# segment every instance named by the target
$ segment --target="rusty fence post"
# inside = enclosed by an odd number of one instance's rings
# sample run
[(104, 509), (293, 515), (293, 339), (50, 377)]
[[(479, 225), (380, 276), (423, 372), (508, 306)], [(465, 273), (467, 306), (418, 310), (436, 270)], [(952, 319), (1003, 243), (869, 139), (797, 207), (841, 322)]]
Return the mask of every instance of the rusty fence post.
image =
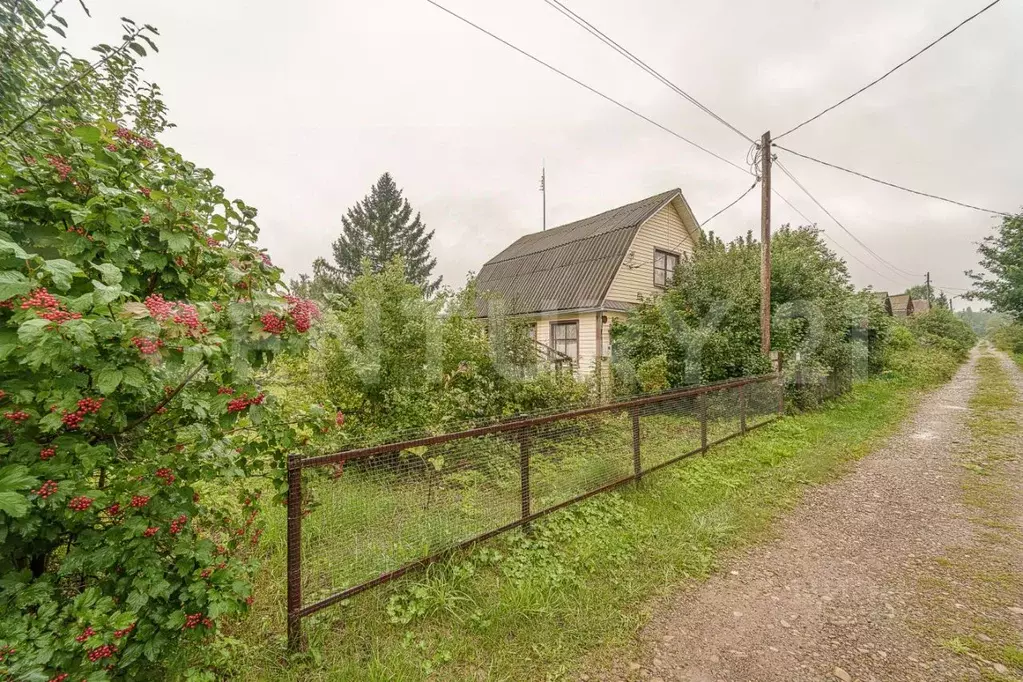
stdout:
[(704, 453), (708, 448), (708, 400), (709, 392), (704, 392), (699, 395), (700, 426), (701, 428), (701, 449)]
[(633, 460), (634, 477), (637, 482), (641, 481), (642, 471), (640, 452), (640, 416), (638, 408), (634, 407), (630, 409), (632, 429), (632, 438)]
[(301, 543), (302, 537), (302, 470), (300, 454), (289, 454), (287, 463), (288, 498), (287, 527), (287, 629), (289, 651), (295, 652), (304, 650), (305, 644), (303, 636), (301, 619), (302, 597)]
[[(530, 516), (531, 512), (530, 470), (531, 441), (527, 429), (522, 429), (519, 434), (520, 460), (521, 509), (521, 518), (526, 518)], [(528, 530), (528, 524), (524, 527)]]
[(745, 385), (740, 385), (738, 388), (739, 416), (740, 420), (740, 434), (745, 434), (747, 430), (746, 421), (746, 406)]

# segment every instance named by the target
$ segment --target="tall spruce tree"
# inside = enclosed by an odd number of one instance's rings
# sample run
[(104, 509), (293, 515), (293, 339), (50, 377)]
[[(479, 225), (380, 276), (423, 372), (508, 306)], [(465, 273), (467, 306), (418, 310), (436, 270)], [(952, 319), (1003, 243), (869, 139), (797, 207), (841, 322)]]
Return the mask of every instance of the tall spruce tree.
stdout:
[(429, 248), (434, 232), (427, 231), (418, 211), (413, 218), (413, 210), (389, 173), (384, 173), (366, 197), (348, 210), (342, 218), (342, 233), (332, 246), (333, 264), (320, 257), (313, 264), (313, 290), (339, 290), (362, 273), (362, 260), (367, 259), (376, 273), (397, 257), (403, 258), (408, 280), (422, 287), (425, 293), (431, 294), (437, 290), (442, 278), (431, 278), (437, 260), (431, 256)]

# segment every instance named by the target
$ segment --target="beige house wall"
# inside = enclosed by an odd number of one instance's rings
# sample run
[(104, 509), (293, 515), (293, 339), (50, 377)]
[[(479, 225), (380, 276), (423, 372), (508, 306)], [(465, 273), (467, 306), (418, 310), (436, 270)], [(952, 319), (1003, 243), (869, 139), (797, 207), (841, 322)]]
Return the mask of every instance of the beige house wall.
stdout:
[[(633, 303), (643, 298), (659, 294), (664, 288), (654, 285), (654, 250), (660, 250), (684, 256), (693, 252), (694, 246), (690, 231), (686, 227), (681, 216), (687, 212), (680, 213), (676, 206), (677, 198), (663, 207), (646, 221), (638, 230), (629, 252), (619, 269), (608, 290), (606, 299)], [(691, 231), (696, 232), (694, 224)]]
[(574, 369), (578, 377), (582, 378), (590, 375), (596, 365), (597, 347), (596, 312), (591, 312), (543, 314), (528, 320), (536, 324), (536, 340), (545, 346), (553, 347), (551, 336), (551, 322), (578, 321), (579, 353), (578, 362)]

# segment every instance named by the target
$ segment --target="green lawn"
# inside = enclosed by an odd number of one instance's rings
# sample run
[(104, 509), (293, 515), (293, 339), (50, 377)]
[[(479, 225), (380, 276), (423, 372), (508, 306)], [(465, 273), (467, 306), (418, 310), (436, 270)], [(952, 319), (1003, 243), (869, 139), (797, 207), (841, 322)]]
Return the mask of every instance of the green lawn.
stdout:
[[(643, 483), (570, 507), (534, 524), (531, 534), (514, 531), (433, 566), (305, 619), (311, 652), (286, 662), (284, 630), (284, 532), (281, 513), (270, 520), (263, 547), (268, 555), (257, 578), (257, 600), (250, 618), (234, 626), (222, 673), (245, 679), (362, 680), (477, 679), (500, 680), (558, 680), (631, 644), (650, 598), (672, 589), (685, 579), (707, 576), (724, 552), (761, 537), (778, 514), (796, 503), (805, 487), (836, 476), (890, 433), (915, 403), (919, 392), (904, 383), (876, 380), (862, 385), (824, 411), (782, 419), (746, 437), (645, 477)], [(325, 588), (379, 568), (380, 556), (370, 551), (353, 560), (342, 552), (321, 551), (319, 571), (333, 574)], [(385, 514), (395, 503), (351, 482), (336, 494), (335, 504), (351, 504), (347, 518)], [(324, 519), (312, 525), (323, 546), (335, 546), (341, 523)], [(650, 457), (661, 453), (653, 416), (643, 427)], [(435, 528), (443, 538), (445, 519), (439, 516)], [(496, 515), (503, 506), (498, 496), (492, 506)], [(688, 434), (692, 425), (676, 424)]]

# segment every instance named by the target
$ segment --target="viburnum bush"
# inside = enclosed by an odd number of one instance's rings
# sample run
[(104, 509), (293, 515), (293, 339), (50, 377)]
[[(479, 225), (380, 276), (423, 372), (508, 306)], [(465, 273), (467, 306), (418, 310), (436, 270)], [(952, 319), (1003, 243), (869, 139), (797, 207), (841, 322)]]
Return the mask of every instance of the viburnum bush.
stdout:
[[(179, 646), (214, 637), (222, 618), (245, 612), (251, 600), (252, 549), (260, 534), (258, 480), (283, 478), (283, 457), (323, 429), (338, 429), (334, 409), (278, 405), (258, 387), (259, 372), (276, 354), (300, 349), (320, 313), (313, 303), (283, 294), (280, 272), (256, 246), (255, 209), (226, 197), (209, 171), (197, 167), (153, 138), (162, 126), (162, 109), (128, 91), (130, 117), (88, 101), (44, 108), (14, 133), (0, 139), (0, 680), (154, 679), (178, 659)], [(195, 488), (198, 482), (237, 492), (242, 515), (206, 505)], [(44, 71), (24, 80), (30, 109), (34, 82), (55, 91)], [(134, 73), (134, 60), (110, 60), (121, 75)], [(0, 124), (5, 132), (18, 111), (9, 106)]]

